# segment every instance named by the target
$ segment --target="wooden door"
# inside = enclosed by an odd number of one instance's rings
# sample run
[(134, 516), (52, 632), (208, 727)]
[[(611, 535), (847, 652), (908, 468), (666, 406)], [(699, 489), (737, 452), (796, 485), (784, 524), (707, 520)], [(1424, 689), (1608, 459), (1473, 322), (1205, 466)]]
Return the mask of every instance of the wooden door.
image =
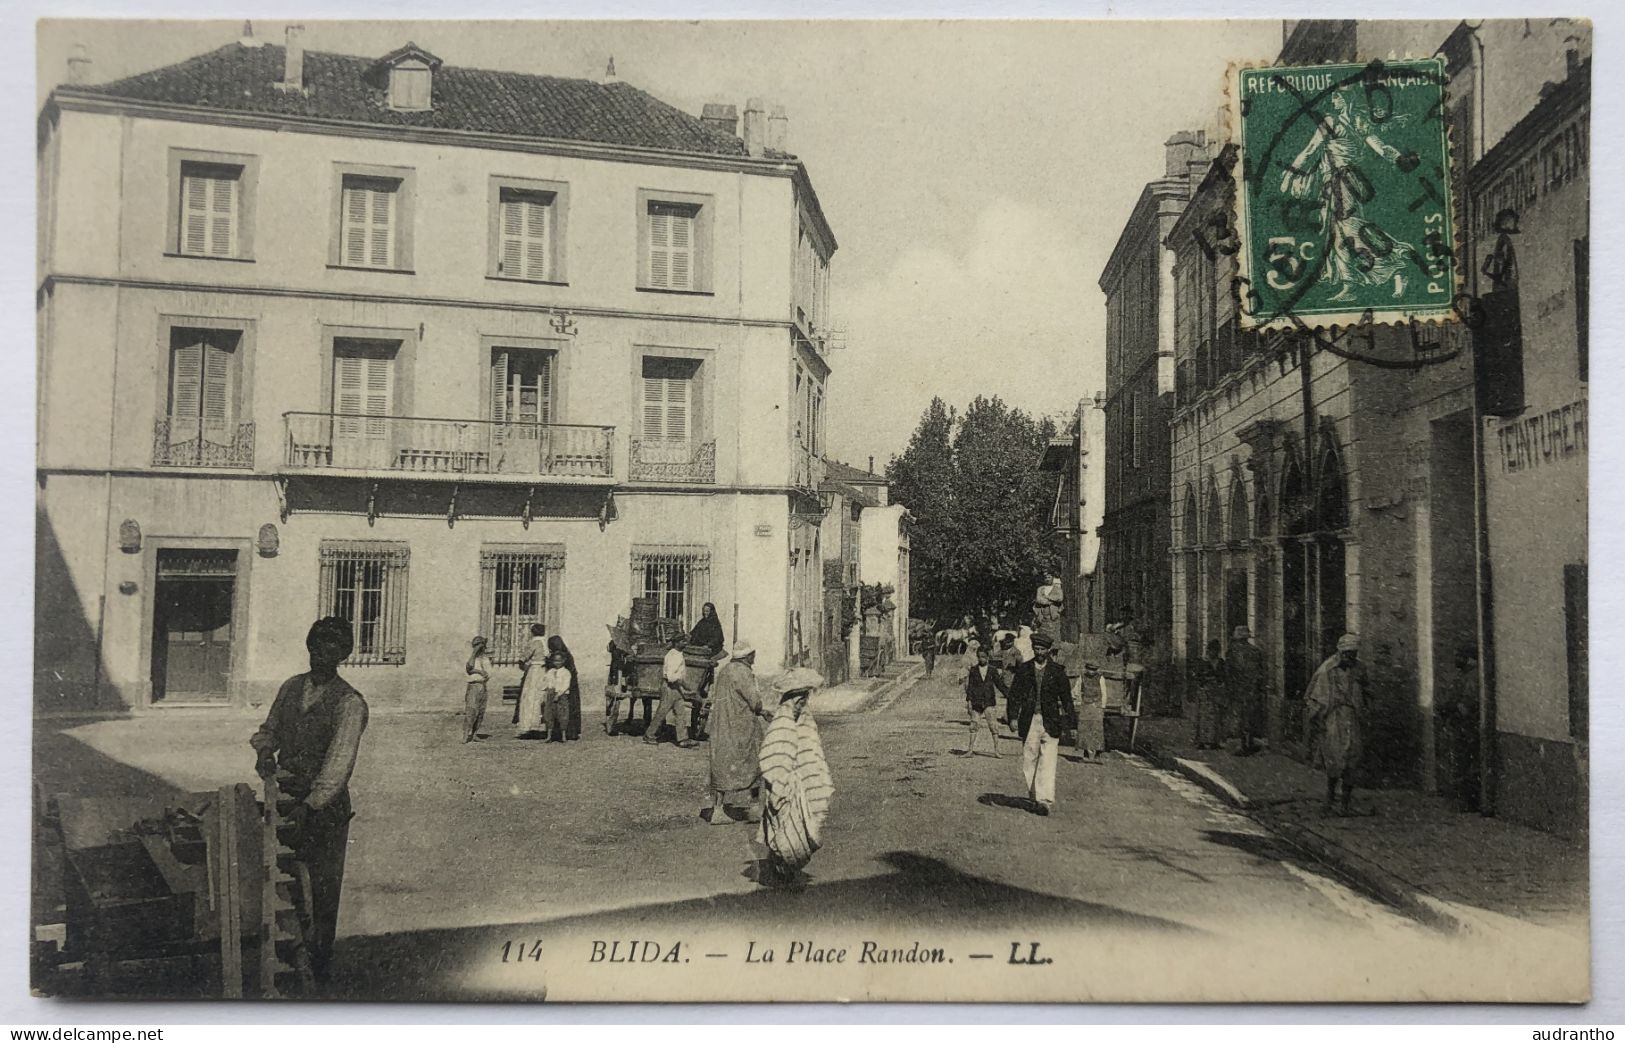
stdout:
[(234, 551), (161, 550), (154, 590), (152, 649), (152, 687), (154, 703), (201, 702), (224, 702), (229, 699), (235, 633), (236, 555)]

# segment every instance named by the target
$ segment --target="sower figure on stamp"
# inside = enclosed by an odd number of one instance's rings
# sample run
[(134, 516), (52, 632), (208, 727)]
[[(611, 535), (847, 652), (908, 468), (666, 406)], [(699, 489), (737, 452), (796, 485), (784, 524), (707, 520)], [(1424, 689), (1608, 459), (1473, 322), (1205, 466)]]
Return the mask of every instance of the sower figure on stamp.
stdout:
[(1325, 810), (1332, 813), (1337, 789), (1341, 783), (1341, 814), (1350, 814), (1353, 785), (1363, 754), (1363, 717), (1366, 711), (1369, 687), (1365, 667), (1358, 660), (1359, 639), (1354, 634), (1345, 634), (1338, 640), (1336, 653), (1323, 662), (1312, 678), (1305, 695), (1306, 746), (1315, 747), (1314, 738), (1318, 735), (1320, 753), (1327, 779)]
[(318, 987), (329, 981), (352, 808), (347, 788), (368, 719), (368, 707), (362, 696), (335, 672), (354, 647), (350, 621), (335, 616), (317, 620), (306, 637), (310, 671), (290, 677), (281, 687), (264, 723), (249, 741), (258, 755), (257, 768), (263, 777), (283, 771), (282, 790), (299, 801), (285, 818), (295, 828), (294, 854), (309, 870), (311, 893), (309, 898), (313, 927), (310, 949), (312, 972)]
[[(1356, 165), (1361, 151), (1367, 147), (1391, 163), (1401, 160), (1401, 150), (1383, 141), (1369, 113), (1358, 112), (1350, 103), (1348, 91), (1340, 90), (1330, 93), (1331, 112), (1318, 120), (1312, 137), (1281, 176), (1280, 191), (1289, 196), (1320, 201), (1327, 262), (1318, 277), (1334, 286), (1330, 301), (1352, 301), (1355, 285), (1379, 286), (1392, 281), (1394, 298), (1404, 296), (1406, 269), (1417, 252), (1411, 244), (1398, 241), (1361, 213), (1365, 202), (1358, 185), (1366, 182)], [(1397, 127), (1408, 121), (1407, 115), (1394, 115), (1387, 122)]]

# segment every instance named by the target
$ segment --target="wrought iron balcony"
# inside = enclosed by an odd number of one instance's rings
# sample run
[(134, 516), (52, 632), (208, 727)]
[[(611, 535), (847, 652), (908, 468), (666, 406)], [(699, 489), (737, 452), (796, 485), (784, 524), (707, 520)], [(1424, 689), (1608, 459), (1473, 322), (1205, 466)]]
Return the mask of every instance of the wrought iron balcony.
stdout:
[(540, 478), (604, 479), (613, 477), (613, 427), (584, 425), (511, 423), (482, 420), (303, 412), (285, 413), (284, 465), (289, 471), (383, 473), (451, 479), (469, 476), (518, 481)]
[(678, 482), (715, 483), (716, 478), (716, 445), (715, 441), (701, 442), (675, 442), (646, 439), (632, 439), (630, 443), (630, 479), (635, 480)]
[(253, 422), (233, 423), (195, 418), (161, 417), (154, 422), (153, 465), (160, 466), (250, 468), (254, 467), (255, 427)]

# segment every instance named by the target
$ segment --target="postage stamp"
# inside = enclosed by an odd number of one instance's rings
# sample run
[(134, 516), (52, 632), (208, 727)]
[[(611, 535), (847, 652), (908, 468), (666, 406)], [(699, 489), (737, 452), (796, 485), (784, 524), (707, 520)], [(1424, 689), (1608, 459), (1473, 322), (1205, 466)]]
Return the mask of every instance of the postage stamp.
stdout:
[(1433, 58), (1360, 64), (1233, 69), (1231, 87), (1232, 121), (1240, 151), (1242, 186), (1237, 195), (1241, 307), (1244, 325), (1253, 328), (1323, 327), (1451, 318), (1456, 279), (1455, 214), (1450, 172), (1443, 59)]

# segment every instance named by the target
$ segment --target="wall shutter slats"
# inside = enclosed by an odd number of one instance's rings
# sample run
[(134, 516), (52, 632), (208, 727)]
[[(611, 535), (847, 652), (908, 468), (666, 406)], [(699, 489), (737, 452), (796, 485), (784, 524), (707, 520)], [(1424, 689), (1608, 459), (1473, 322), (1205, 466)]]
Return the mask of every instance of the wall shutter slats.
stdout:
[(365, 240), (367, 223), (368, 201), (366, 190), (356, 187), (346, 187), (344, 191), (344, 245), (343, 254), (345, 263), (360, 266), (366, 261)]
[(185, 255), (232, 257), (238, 254), (239, 209), (241, 204), (240, 168), (184, 162), (181, 167), (181, 221), (179, 249)]
[(693, 216), (685, 213), (671, 215), (671, 268), (670, 287), (676, 289), (690, 289), (693, 285)]
[(204, 347), (204, 368), (202, 386), (202, 417), (207, 422), (223, 425), (230, 421), (232, 412), (231, 385), (233, 354), (230, 350), (218, 344), (210, 343)]
[(671, 271), (671, 214), (666, 210), (657, 206), (651, 206), (648, 219), (650, 232), (650, 251), (649, 264), (651, 285), (660, 288), (670, 287)]
[(170, 413), (173, 418), (198, 418), (200, 413), (203, 349), (203, 344), (199, 342), (177, 346), (172, 353), (172, 387)]
[(504, 188), (500, 196), (500, 247), (499, 270), (509, 277), (544, 281), (550, 274), (550, 228), (552, 217), (552, 197), (543, 193)]
[(396, 263), (396, 225), (399, 214), (399, 182), (382, 179), (346, 175), (343, 180), (342, 199), (341, 256), (344, 264), (353, 266), (389, 268)]
[(491, 419), (497, 423), (506, 423), (508, 414), (506, 407), (509, 365), (509, 353), (505, 351), (493, 352), (491, 383)]
[(371, 194), (370, 263), (376, 266), (385, 267), (390, 266), (391, 244), (392, 237), (391, 219), (394, 193), (374, 190)]

